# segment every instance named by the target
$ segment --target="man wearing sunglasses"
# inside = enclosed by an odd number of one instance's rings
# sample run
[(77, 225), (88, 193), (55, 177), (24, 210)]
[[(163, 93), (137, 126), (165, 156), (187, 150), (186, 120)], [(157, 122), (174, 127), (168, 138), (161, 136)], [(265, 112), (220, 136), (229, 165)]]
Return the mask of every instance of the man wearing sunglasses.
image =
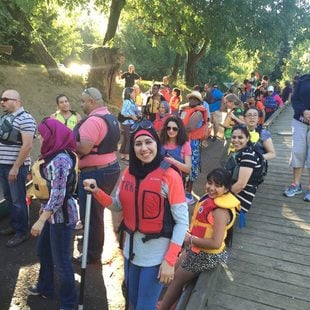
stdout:
[(26, 202), (26, 177), (29, 170), (30, 162), (30, 157), (29, 155), (33, 145), (33, 140), (36, 128), (36, 124), (34, 118), (23, 109), (19, 93), (15, 90), (8, 89), (3, 92), (1, 96), (1, 107), (4, 113), (0, 119), (0, 182), (3, 192), (4, 197), (10, 210), (10, 225), (6, 228), (0, 230), (0, 235), (14, 235), (8, 241), (6, 247), (13, 247), (17, 246), (28, 239), (28, 212)]
[[(74, 131), (77, 143), (77, 152), (79, 156), (79, 164), (80, 174), (78, 184), (78, 191), (81, 219), (83, 223), (85, 218), (86, 198), (87, 192), (84, 190), (83, 179), (96, 179), (98, 186), (108, 194), (112, 192), (120, 174), (120, 167), (116, 155), (117, 148), (120, 136), (119, 125), (116, 117), (109, 112), (108, 108), (104, 105), (104, 101), (100, 92), (97, 88), (91, 87), (83, 90), (81, 101), (81, 107), (83, 111), (87, 116), (74, 128)], [(91, 205), (89, 240), (87, 263), (91, 264), (100, 264), (104, 241), (104, 224), (102, 208), (94, 198)], [(81, 262), (81, 256), (74, 260), (74, 262)]]

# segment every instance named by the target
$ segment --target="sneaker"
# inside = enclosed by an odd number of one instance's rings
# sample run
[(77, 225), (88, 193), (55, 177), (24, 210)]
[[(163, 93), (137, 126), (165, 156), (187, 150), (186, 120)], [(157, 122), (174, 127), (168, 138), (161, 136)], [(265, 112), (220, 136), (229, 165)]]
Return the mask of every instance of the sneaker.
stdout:
[(23, 234), (25, 235), (18, 234), (16, 233), (11, 239), (10, 238), (6, 244), (6, 246), (10, 248), (15, 247), (19, 245), (28, 239), (28, 234)]
[(304, 201), (306, 201), (310, 202), (310, 189), (308, 189), (305, 194), (304, 199)]
[(27, 292), (28, 290), (28, 295), (37, 296), (39, 296), (45, 299), (48, 297), (44, 295), (39, 292), (36, 286), (30, 286), (32, 287), (28, 287)]
[(298, 194), (301, 194), (302, 193), (302, 189), (301, 185), (302, 184), (298, 185), (291, 184), (283, 193), (284, 196), (288, 197), (292, 197)]
[(0, 231), (0, 235), (11, 235), (15, 234), (15, 229), (13, 229), (13, 228), (9, 226), (10, 227), (5, 228), (1, 230)]

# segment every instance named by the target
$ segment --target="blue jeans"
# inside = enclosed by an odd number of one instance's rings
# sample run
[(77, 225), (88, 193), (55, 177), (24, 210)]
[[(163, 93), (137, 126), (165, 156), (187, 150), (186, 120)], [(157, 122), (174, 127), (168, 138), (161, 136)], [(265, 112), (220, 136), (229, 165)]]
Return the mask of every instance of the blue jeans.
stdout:
[(4, 197), (6, 200), (10, 213), (10, 223), (11, 227), (15, 229), (16, 233), (22, 235), (26, 234), (28, 231), (28, 211), (26, 203), (26, 179), (29, 168), (28, 166), (21, 166), (18, 173), (16, 182), (9, 182), (8, 179), (9, 172), (13, 165), (0, 164), (0, 183), (2, 187)]
[[(111, 194), (116, 184), (120, 174), (120, 167), (118, 163), (113, 164), (113, 165), (100, 169), (89, 171), (81, 172), (79, 176), (78, 187), (78, 192), (80, 211), (80, 216), (83, 224), (85, 220), (86, 200), (87, 193), (84, 189), (83, 184), (83, 180), (88, 179), (95, 179), (99, 188), (101, 188), (106, 194)], [(90, 223), (89, 232), (88, 255), (88, 260), (100, 260), (102, 254), (104, 242), (104, 207), (101, 205), (93, 198), (91, 204)]]
[(126, 258), (124, 264), (125, 277), (125, 281), (127, 289), (128, 297), (131, 309), (138, 310), (152, 310), (156, 309), (156, 304), (159, 298), (163, 285), (157, 278), (160, 266), (142, 267), (132, 264)]
[(77, 294), (75, 284), (74, 274), (71, 257), (72, 259), (71, 249), (72, 237), (74, 229), (74, 225), (60, 224), (52, 224), (46, 222), (38, 240), (37, 250), (40, 261), (40, 269), (37, 287), (38, 291), (43, 295), (48, 296), (52, 296), (54, 293), (54, 265), (59, 274), (60, 282), (61, 286), (60, 291), (60, 308), (67, 309), (74, 309), (77, 302)]

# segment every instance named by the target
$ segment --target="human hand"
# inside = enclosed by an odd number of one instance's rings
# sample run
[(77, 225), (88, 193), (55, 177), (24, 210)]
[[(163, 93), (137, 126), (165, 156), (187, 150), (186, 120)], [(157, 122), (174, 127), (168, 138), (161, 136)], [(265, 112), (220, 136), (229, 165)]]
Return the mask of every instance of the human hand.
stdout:
[(186, 232), (185, 239), (184, 237), (184, 242), (185, 246), (189, 246), (190, 242), (190, 240), (192, 236), (190, 232)]
[(14, 167), (14, 164), (13, 166), (10, 170), (8, 176), (8, 181), (11, 182), (15, 182), (17, 180), (17, 176), (19, 171), (19, 168)]
[(158, 275), (157, 277), (161, 283), (166, 284), (168, 284), (173, 280), (174, 276), (174, 266), (171, 266), (165, 259), (160, 266)]
[(34, 223), (34, 224), (31, 229), (31, 235), (35, 237), (40, 235), (44, 226), (45, 222), (45, 220), (39, 219)]
[(95, 179), (86, 179), (83, 181), (83, 185), (85, 190), (93, 193), (97, 193), (99, 189), (98, 187)]

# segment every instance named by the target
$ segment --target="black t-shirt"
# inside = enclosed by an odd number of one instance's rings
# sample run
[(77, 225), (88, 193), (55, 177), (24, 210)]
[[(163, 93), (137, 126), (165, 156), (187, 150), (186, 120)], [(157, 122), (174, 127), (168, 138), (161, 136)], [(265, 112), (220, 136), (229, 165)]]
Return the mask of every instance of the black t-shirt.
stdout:
[(133, 87), (134, 83), (135, 85), (135, 80), (136, 80), (140, 79), (140, 75), (139, 75), (136, 73), (134, 73), (126, 72), (121, 75), (122, 80), (123, 79), (125, 79), (125, 87)]

